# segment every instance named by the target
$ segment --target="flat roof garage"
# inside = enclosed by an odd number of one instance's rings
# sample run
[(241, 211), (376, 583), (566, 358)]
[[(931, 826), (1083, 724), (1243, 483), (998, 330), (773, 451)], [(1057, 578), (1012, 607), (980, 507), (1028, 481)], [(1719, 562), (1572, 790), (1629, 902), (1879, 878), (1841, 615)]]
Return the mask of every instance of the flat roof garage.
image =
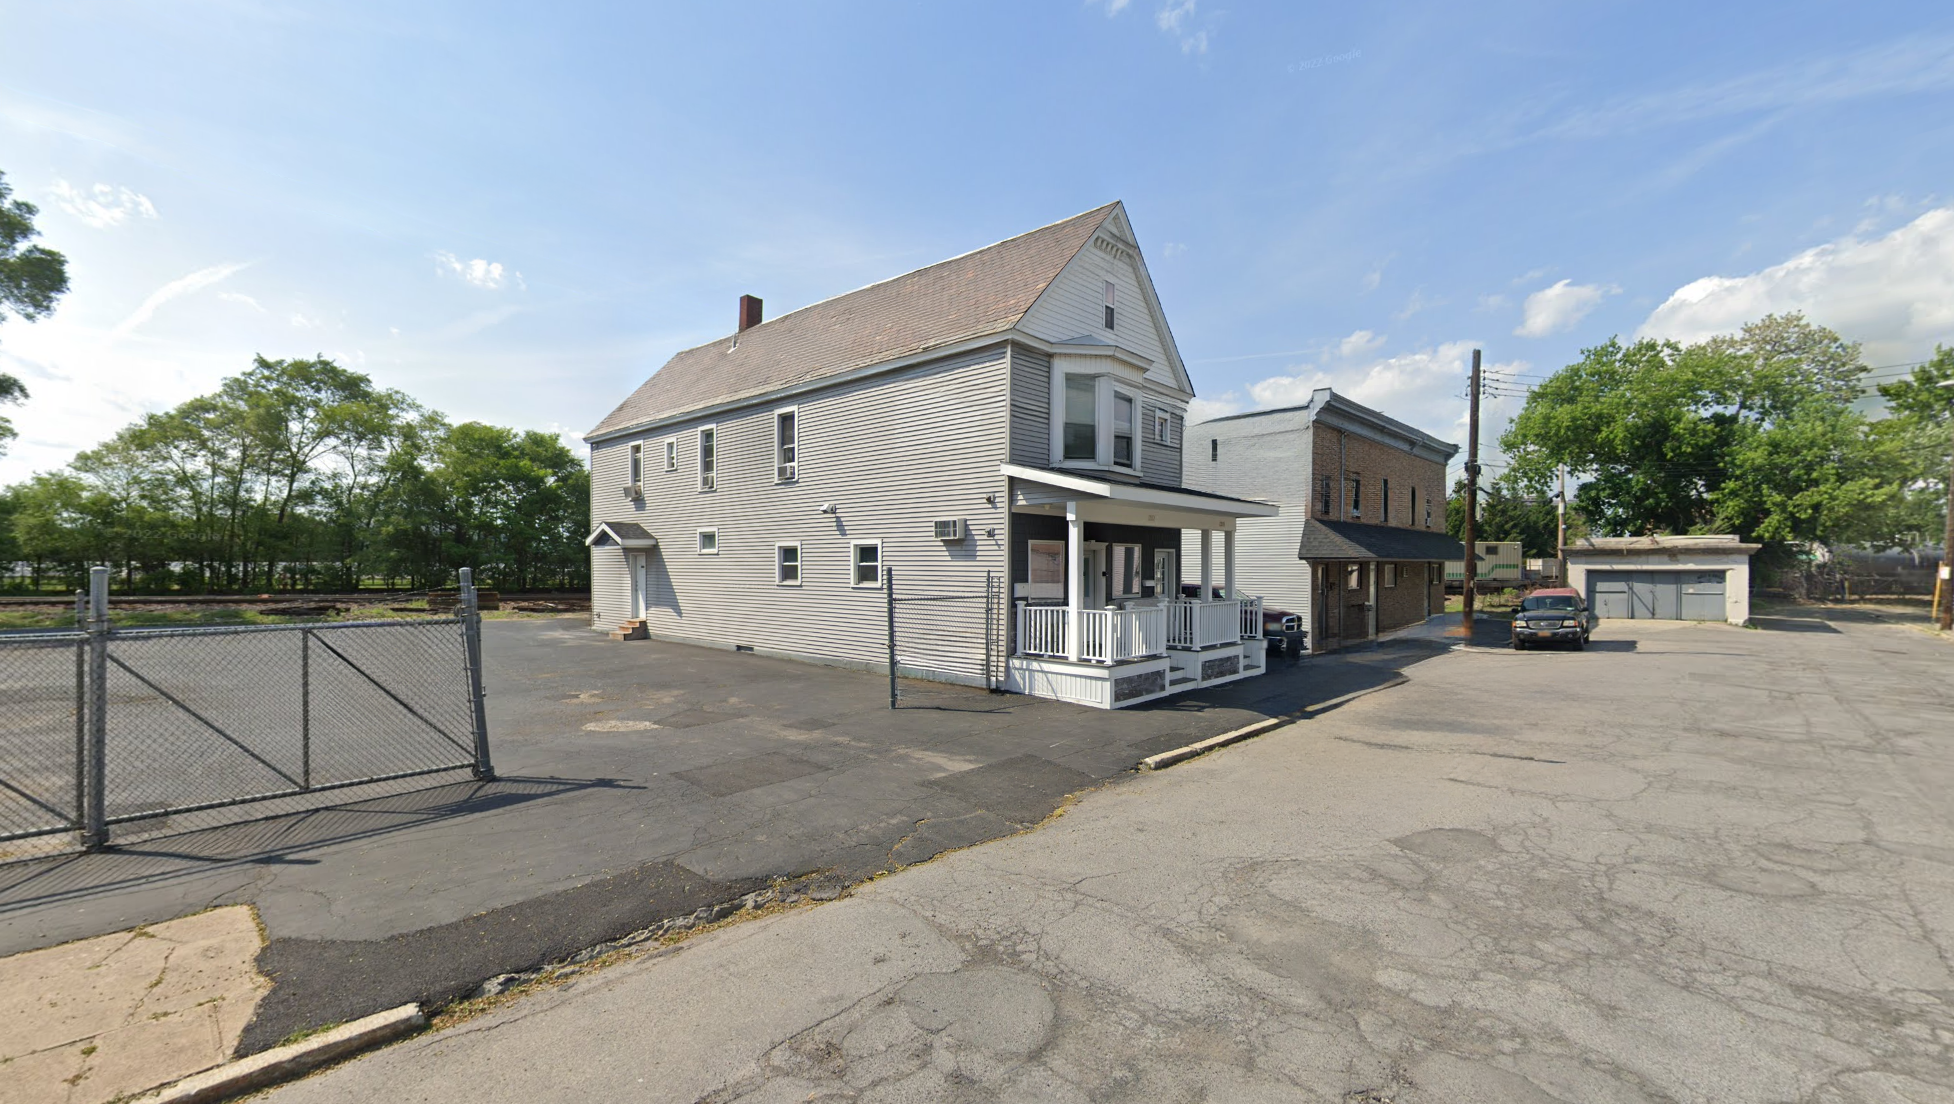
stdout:
[(1569, 585), (1584, 594), (1591, 608), (1602, 618), (1746, 622), (1749, 615), (1749, 556), (1761, 547), (1728, 535), (1630, 537), (1626, 538), (1589, 538), (1570, 543), (1566, 550)]

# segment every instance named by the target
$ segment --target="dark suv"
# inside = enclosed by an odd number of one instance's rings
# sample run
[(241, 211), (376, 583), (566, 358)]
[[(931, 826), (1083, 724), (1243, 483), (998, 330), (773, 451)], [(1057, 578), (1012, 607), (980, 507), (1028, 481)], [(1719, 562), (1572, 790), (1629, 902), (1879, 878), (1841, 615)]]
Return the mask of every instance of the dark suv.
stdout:
[(1515, 651), (1546, 644), (1562, 644), (1577, 650), (1584, 648), (1597, 620), (1578, 592), (1568, 588), (1543, 588), (1526, 595), (1515, 613), (1512, 626), (1512, 645)]

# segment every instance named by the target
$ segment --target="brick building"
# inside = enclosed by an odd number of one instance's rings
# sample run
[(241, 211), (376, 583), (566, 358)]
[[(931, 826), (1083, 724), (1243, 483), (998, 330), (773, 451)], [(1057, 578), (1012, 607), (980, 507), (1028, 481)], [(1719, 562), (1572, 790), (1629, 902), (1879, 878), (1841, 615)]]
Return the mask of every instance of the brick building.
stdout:
[(1244, 593), (1261, 594), (1266, 605), (1302, 615), (1312, 651), (1325, 651), (1419, 623), (1443, 609), (1443, 562), (1463, 556), (1462, 544), (1446, 535), (1446, 464), (1459, 448), (1322, 387), (1304, 405), (1225, 417), (1187, 427), (1183, 479), (1188, 487), (1274, 503), (1281, 508), (1279, 517), (1244, 519), (1237, 528), (1237, 585)]

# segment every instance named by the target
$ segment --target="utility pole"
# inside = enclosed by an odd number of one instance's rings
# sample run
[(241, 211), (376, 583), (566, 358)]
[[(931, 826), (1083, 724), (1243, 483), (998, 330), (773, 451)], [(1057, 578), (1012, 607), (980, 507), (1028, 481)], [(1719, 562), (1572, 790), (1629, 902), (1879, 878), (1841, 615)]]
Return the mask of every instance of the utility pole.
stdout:
[[(1936, 614), (1938, 628), (1944, 631), (1954, 629), (1954, 443), (1950, 444), (1950, 465), (1947, 489), (1947, 513), (1943, 543), (1943, 550), (1936, 593), (1941, 599)], [(1954, 379), (1937, 385), (1944, 388), (1954, 388)], [(1950, 430), (1954, 432), (1954, 418), (1950, 418)]]
[(1557, 579), (1561, 585), (1566, 585), (1566, 568), (1565, 549), (1566, 527), (1566, 468), (1563, 464), (1558, 466), (1557, 523)]
[(1476, 518), (1479, 466), (1478, 460), (1481, 377), (1481, 350), (1473, 349), (1469, 396), (1469, 434), (1465, 500), (1462, 617), (1467, 644), (1471, 642), (1476, 598)]

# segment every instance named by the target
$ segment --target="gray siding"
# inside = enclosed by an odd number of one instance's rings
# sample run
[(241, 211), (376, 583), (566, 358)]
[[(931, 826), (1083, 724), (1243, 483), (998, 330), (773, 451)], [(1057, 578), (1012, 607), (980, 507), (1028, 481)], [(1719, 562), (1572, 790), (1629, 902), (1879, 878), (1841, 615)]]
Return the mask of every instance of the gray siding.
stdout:
[[(716, 491), (697, 490), (697, 422), (592, 447), (593, 520), (636, 520), (660, 541), (649, 561), (646, 624), (653, 636), (864, 666), (885, 662), (885, 592), (851, 587), (851, 540), (881, 540), (900, 595), (952, 590), (980, 593), (987, 571), (1005, 572), (1005, 480), (997, 468), (1009, 454), (1009, 376), (1001, 346), (717, 417)], [(980, 602), (917, 605), (903, 609), (900, 658), (904, 667), (957, 680), (977, 680), (984, 674)], [(598, 549), (593, 556), (594, 625), (607, 629), (630, 616), (630, 583), (622, 554)], [(789, 404), (799, 410), (798, 481), (774, 483), (774, 412)], [(803, 585), (775, 585), (775, 542), (801, 543)], [(632, 439), (646, 442), (645, 498), (639, 503), (622, 497)], [(959, 543), (935, 540), (932, 521), (963, 518), (971, 534)], [(708, 557), (697, 552), (696, 532), (716, 527), (720, 552)], [(663, 439), (678, 436), (678, 471), (663, 470)]]
[[(1150, 399), (1142, 404), (1141, 422), (1142, 438), (1141, 456), (1142, 476), (1145, 482), (1176, 487), (1183, 485), (1183, 452), (1182, 445), (1185, 429), (1185, 421), (1176, 406), (1164, 406)], [(1159, 444), (1154, 435), (1154, 412), (1165, 409), (1171, 422), (1168, 445)]]
[(1010, 455), (1013, 463), (1046, 468), (1051, 463), (1050, 414), (1051, 361), (1046, 354), (1014, 343), (1011, 347), (1010, 384), (1011, 411), (1010, 420)]
[[(1236, 542), (1237, 584), (1244, 595), (1263, 597), (1266, 606), (1302, 615), (1306, 627), (1311, 627), (1309, 566), (1297, 558), (1303, 524), (1308, 514), (1307, 503), (1311, 458), (1308, 412), (1299, 411), (1243, 421), (1222, 421), (1189, 425), (1183, 477), (1187, 487), (1275, 503), (1282, 511), (1274, 518), (1246, 518), (1238, 520)], [(1198, 579), (1199, 533), (1189, 533), (1184, 541), (1183, 578)], [(1218, 584), (1222, 577), (1220, 538), (1216, 537), (1214, 576)], [(1210, 441), (1219, 441), (1219, 450), (1211, 449)]]

